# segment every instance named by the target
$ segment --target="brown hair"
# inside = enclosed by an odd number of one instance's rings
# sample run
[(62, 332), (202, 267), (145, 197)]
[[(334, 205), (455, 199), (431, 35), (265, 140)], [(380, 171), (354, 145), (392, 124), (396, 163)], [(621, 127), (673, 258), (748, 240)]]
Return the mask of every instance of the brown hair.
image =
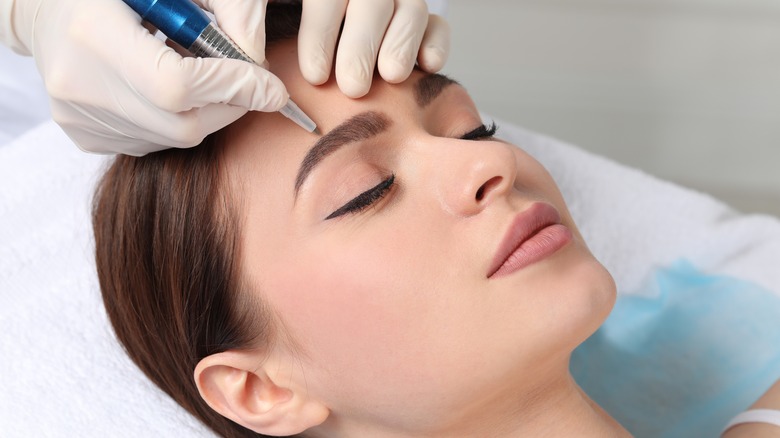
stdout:
[[(219, 435), (225, 437), (253, 437), (262, 436), (231, 421), (211, 409), (199, 394), (193, 375), (197, 363), (206, 356), (232, 349), (266, 348), (274, 338), (270, 313), (242, 281), (239, 270), (240, 204), (231, 190), (222, 155), (224, 135), (221, 131), (207, 137), (199, 146), (189, 149), (171, 149), (141, 157), (117, 156), (98, 184), (93, 203), (92, 217), (96, 249), (96, 264), (104, 305), (118, 339), (129, 356), (150, 379), (178, 403)], [(268, 43), (297, 36), (301, 11), (300, 4), (268, 4), (266, 34)]]

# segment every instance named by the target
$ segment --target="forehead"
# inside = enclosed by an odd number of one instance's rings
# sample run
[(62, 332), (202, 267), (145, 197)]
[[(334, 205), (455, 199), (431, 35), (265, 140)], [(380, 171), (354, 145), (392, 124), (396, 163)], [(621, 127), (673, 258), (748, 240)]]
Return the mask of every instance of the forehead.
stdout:
[[(388, 115), (396, 122), (403, 124), (403, 119), (414, 113), (414, 109), (427, 106), (442, 89), (454, 82), (445, 77), (426, 74), (415, 70), (407, 81), (399, 84), (390, 84), (375, 76), (369, 95), (359, 99), (351, 99), (340, 92), (333, 76), (324, 85), (314, 86), (305, 81), (300, 72), (297, 57), (297, 44), (295, 39), (276, 43), (268, 47), (267, 54), (271, 71), (283, 81), (291, 97), (315, 122), (320, 130), (325, 133), (356, 114), (367, 111), (380, 111)], [(276, 172), (300, 163), (307, 150), (319, 138), (315, 134), (309, 133), (277, 113), (249, 112), (244, 117), (227, 128), (224, 145), (227, 149), (228, 162), (241, 163), (241, 168), (251, 164), (249, 171), (268, 171), (266, 164), (272, 161)]]

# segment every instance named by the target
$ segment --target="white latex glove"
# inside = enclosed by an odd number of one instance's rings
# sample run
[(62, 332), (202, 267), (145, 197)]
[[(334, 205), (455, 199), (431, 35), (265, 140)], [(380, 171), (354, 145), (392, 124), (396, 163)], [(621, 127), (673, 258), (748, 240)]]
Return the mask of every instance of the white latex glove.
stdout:
[[(33, 55), (50, 96), (52, 117), (79, 147), (90, 152), (141, 155), (170, 147), (190, 147), (198, 144), (204, 137), (237, 119), (248, 110), (276, 111), (288, 101), (288, 95), (282, 81), (263, 68), (239, 60), (182, 57), (139, 25), (140, 18), (120, 0), (0, 0), (0, 39), (19, 53)], [(347, 0), (309, 0), (304, 2), (304, 15), (300, 35), (304, 48), (301, 65), (305, 77), (315, 84), (325, 82), (329, 74), (339, 25), (346, 12), (346, 24), (340, 47), (336, 75), (342, 90), (355, 98), (368, 92), (378, 52), (380, 73), (386, 79), (396, 83), (408, 77), (416, 56), (425, 70), (435, 71), (442, 67), (448, 53), (449, 31), (445, 21), (433, 16), (428, 20), (427, 8), (422, 0), (352, 0), (347, 8)], [(265, 60), (265, 0), (194, 0), (198, 5), (214, 14), (220, 27), (251, 57), (261, 63)]]
[[(141, 155), (169, 147), (188, 147), (196, 145), (207, 135), (237, 119), (248, 110), (276, 111), (286, 103), (288, 95), (282, 81), (257, 65), (231, 59), (183, 58), (141, 26), (139, 16), (120, 0), (0, 0), (0, 38), (20, 54), (33, 54), (51, 99), (52, 117), (78, 146), (87, 151), (102, 153), (118, 152), (133, 155)], [(264, 61), (264, 23), (265, 1), (219, 0), (197, 0), (198, 5), (220, 17), (231, 17), (219, 23), (249, 55)]]
[(317, 86), (327, 81), (331, 72), (335, 46), (341, 23), (344, 18), (344, 27), (339, 43), (336, 64), (336, 78), (339, 88), (348, 96), (357, 98), (368, 94), (376, 64), (382, 79), (392, 83), (402, 82), (410, 75), (416, 61), (423, 70), (434, 73), (442, 68), (449, 53), (450, 32), (447, 22), (439, 16), (429, 15), (427, 5), (424, 0), (304, 0), (302, 22), (298, 40), (299, 62), (304, 79)]

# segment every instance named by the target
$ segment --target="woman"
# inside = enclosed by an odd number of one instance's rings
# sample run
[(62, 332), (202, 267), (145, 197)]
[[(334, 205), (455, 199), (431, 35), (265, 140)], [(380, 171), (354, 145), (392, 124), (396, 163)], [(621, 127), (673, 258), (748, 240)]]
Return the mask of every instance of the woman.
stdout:
[[(463, 88), (446, 77), (416, 72), (402, 84), (376, 83), (367, 97), (353, 101), (340, 94), (333, 82), (313, 88), (300, 75), (296, 59), (294, 12), (269, 11), (268, 35), (277, 35), (267, 52), (272, 72), (283, 80), (295, 101), (319, 124), (323, 137), (307, 133), (277, 114), (251, 113), (191, 150), (166, 151), (141, 158), (119, 157), (99, 185), (94, 211), (98, 269), (105, 305), (118, 336), (134, 361), (157, 385), (222, 436), (286, 435), (355, 437), (474, 436), (629, 436), (627, 432), (582, 392), (569, 374), (570, 353), (603, 323), (615, 300), (615, 283), (584, 243), (553, 180), (541, 165), (518, 148), (493, 138), (494, 128), (483, 125), (473, 103)], [(281, 14), (292, 21), (271, 31), (280, 19)]]

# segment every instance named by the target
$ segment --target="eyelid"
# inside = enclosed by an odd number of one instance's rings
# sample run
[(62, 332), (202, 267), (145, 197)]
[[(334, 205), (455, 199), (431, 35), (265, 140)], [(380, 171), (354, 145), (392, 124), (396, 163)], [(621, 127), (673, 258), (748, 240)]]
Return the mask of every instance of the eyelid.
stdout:
[[(361, 193), (328, 215), (325, 220), (333, 219), (351, 213), (356, 213), (371, 206), (376, 202), (382, 199), (392, 187), (396, 176), (393, 174), (375, 186)], [(467, 140), (479, 140), (493, 137), (497, 130), (497, 126), (495, 122), (491, 122), (490, 126), (483, 124), (459, 137), (460, 139)]]
[(333, 219), (346, 214), (359, 212), (385, 197), (394, 184), (395, 178), (395, 174), (392, 175), (375, 186), (361, 193), (333, 212), (324, 219), (327, 220)]

